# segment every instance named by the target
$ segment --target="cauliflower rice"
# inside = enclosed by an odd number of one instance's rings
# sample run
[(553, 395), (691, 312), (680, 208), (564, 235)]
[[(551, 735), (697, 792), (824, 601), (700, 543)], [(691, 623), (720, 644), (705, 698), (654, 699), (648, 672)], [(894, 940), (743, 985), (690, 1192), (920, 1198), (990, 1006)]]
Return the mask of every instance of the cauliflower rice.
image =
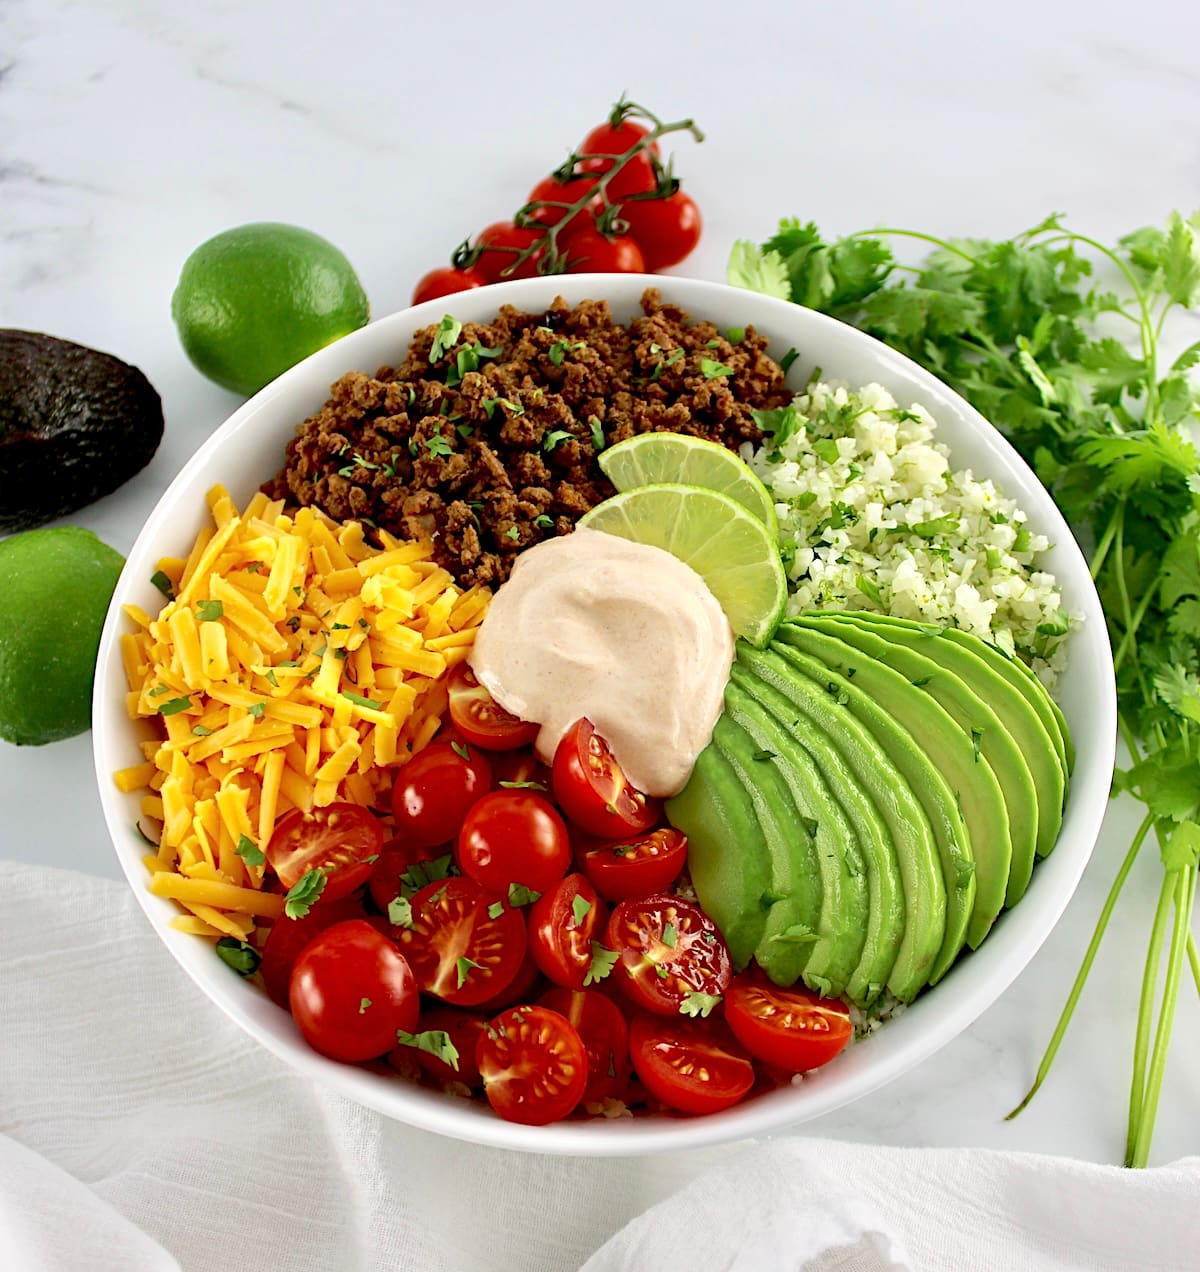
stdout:
[(921, 405), (904, 408), (878, 383), (856, 390), (814, 381), (786, 409), (762, 414), (767, 441), (757, 449), (745, 444), (740, 452), (774, 497), (785, 566), (789, 580), (788, 614), (825, 609), (865, 609), (926, 622), (951, 623), (1025, 657), (1047, 684), (1052, 684), (1065, 658), (1062, 638), (1082, 616), (1066, 614), (1054, 576), (1035, 567), (1038, 556), (1050, 546), (1046, 537), (1028, 530), (1024, 513), (989, 480), (976, 480), (969, 470), (951, 470), (948, 447), (934, 440), (936, 422)]

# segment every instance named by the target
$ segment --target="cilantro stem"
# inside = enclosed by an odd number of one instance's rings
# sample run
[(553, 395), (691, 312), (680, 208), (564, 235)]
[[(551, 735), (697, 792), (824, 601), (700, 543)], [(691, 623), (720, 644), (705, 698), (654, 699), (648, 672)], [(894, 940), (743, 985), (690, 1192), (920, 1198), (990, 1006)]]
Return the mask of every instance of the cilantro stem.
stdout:
[(1150, 1038), (1153, 1019), (1154, 993), (1158, 978), (1162, 949), (1169, 911), (1176, 887), (1176, 879), (1171, 873), (1164, 873), (1145, 961), (1136, 1030), (1129, 1108), (1126, 1150), (1126, 1165), (1130, 1164), (1141, 1126), (1147, 1091), (1146, 1068), (1150, 1052)]
[(1095, 550), (1090, 568), (1091, 578), (1095, 581), (1098, 577), (1114, 538), (1116, 534), (1119, 522), (1123, 519), (1125, 503), (1121, 502), (1115, 509)]
[(978, 263), (976, 258), (947, 241), (924, 233), (894, 227), (883, 227), (853, 233), (845, 236), (843, 241), (882, 236), (893, 236), (923, 241), (972, 264)]
[(1194, 937), (1190, 931), (1187, 938), (1187, 955), (1198, 994), (1200, 994), (1200, 958)]
[(1196, 867), (1188, 866), (1181, 870), (1167, 873), (1166, 878), (1173, 881), (1175, 917), (1150, 1071), (1132, 1151), (1127, 1154), (1126, 1164), (1135, 1167), (1146, 1167), (1165, 1070), (1168, 1050), (1182, 973), (1184, 953), (1189, 937), (1196, 890)]
[(1067, 1030), (1098, 952), (1120, 894), (1154, 821), (1152, 814), (1147, 813), (1136, 834), (1106, 898), (1084, 957), (1067, 1000), (1030, 1088), (1019, 1104), (1006, 1117), (1006, 1121), (1016, 1117), (1032, 1100), (1048, 1075)]
[(1148, 609), (1158, 592), (1158, 587), (1164, 576), (1166, 564), (1162, 564), (1157, 572), (1152, 582), (1146, 589), (1132, 617), (1132, 621), (1123, 634), (1121, 642), (1114, 654), (1114, 672), (1119, 670), (1130, 647), (1130, 642), (1135, 640), (1137, 631)]

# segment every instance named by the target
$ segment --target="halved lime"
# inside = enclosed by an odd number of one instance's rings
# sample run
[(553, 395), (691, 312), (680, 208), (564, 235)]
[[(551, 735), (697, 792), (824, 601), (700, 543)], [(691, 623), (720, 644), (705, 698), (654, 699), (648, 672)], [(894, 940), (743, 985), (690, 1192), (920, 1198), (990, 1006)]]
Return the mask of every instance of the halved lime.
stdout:
[(765, 486), (738, 455), (718, 443), (678, 433), (656, 432), (637, 435), (601, 452), (598, 458), (601, 468), (620, 493), (648, 485), (667, 483), (701, 487), (723, 493), (741, 504), (764, 524), (772, 536), (778, 536), (778, 526), (773, 502)]
[(770, 638), (784, 613), (787, 589), (776, 536), (741, 504), (725, 494), (700, 487), (669, 483), (642, 486), (616, 495), (592, 508), (577, 524), (669, 551), (700, 574), (722, 607), (735, 634), (761, 646)]

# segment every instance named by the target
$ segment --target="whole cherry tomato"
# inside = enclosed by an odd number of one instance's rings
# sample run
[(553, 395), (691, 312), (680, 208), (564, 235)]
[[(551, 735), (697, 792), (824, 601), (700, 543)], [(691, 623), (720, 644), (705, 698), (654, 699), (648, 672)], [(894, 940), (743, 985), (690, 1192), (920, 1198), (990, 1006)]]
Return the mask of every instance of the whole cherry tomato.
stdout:
[(383, 831), (379, 820), (364, 806), (349, 802), (336, 802), (308, 811), (293, 809), (277, 821), (265, 850), (267, 860), (284, 888), (290, 889), (310, 870), (322, 870), (326, 879), (322, 895), (327, 902), (347, 895), (366, 882), (383, 842)]
[(574, 724), (558, 744), (553, 761), (552, 776), (554, 796), (567, 817), (589, 833), (610, 841), (647, 832), (660, 819), (661, 801), (649, 798), (629, 784), (606, 742), (585, 717)]
[(382, 1056), (395, 1045), (397, 1030), (412, 1031), (419, 1015), (419, 994), (410, 965), (394, 944), (363, 919), (352, 919), (324, 929), (308, 943), (297, 959), (290, 978), (289, 1005), (300, 1032), (314, 1049), (336, 1060), (355, 1062)]
[(548, 891), (567, 872), (571, 861), (571, 848), (567, 828), (554, 806), (540, 794), (526, 789), (503, 789), (486, 795), (471, 808), (458, 835), (455, 855), (460, 869), (488, 889), (504, 895), (513, 882), (539, 892)]
[(301, 917), (294, 919), (282, 916), (273, 923), (264, 945), (259, 970), (266, 990), (273, 1001), (287, 1008), (291, 974), (298, 956), (313, 938), (328, 927), (346, 920), (365, 917), (364, 909), (355, 898), (348, 897), (331, 901), (322, 895)]
[[(589, 177), (559, 181), (553, 176), (547, 176), (537, 183), (529, 193), (527, 203), (573, 204), (594, 189), (596, 179)], [(594, 215), (600, 210), (600, 200), (596, 198), (579, 212), (575, 213), (559, 232), (559, 243), (565, 243), (568, 238), (594, 228)], [(544, 226), (558, 225), (566, 214), (567, 208), (553, 206), (545, 206), (531, 210), (528, 219)]]
[(605, 236), (593, 230), (579, 232), (565, 245), (568, 258), (567, 272), (598, 272), (641, 273), (646, 271), (646, 265), (640, 245), (630, 236)]
[(486, 282), (485, 278), (473, 269), (461, 269), (451, 266), (434, 268), (424, 275), (415, 286), (411, 303), (415, 305), (425, 301), (483, 286)]
[(622, 204), (620, 216), (627, 224), (627, 234), (634, 238), (640, 246), (647, 270), (653, 272), (679, 263), (697, 246), (701, 235), (702, 225), (699, 211), (694, 201), (680, 189), (666, 198), (634, 198)]
[(393, 787), (393, 813), (399, 837), (414, 848), (446, 843), (454, 839), (470, 808), (491, 786), (491, 767), (480, 750), (460, 742), (432, 742), (398, 770)]
[(537, 273), (537, 261), (541, 252), (540, 248), (519, 265), (515, 264), (520, 252), (534, 244), (542, 235), (542, 230), (517, 226), (511, 222), (497, 222), (485, 228), (475, 239), (475, 246), (491, 249), (483, 251), (472, 267), (477, 275), (489, 283), (519, 278), (535, 277)]

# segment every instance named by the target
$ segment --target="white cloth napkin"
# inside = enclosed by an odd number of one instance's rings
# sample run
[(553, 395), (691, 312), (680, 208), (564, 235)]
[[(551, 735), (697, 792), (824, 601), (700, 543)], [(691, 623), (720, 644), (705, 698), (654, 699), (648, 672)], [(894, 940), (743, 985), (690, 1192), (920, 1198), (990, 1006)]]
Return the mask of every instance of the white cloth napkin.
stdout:
[(1017, 1269), (1196, 1269), (1200, 1264), (1200, 1157), (1138, 1174), (1051, 1158), (977, 1151), (885, 1149), (793, 1137), (650, 1159), (591, 1160), (528, 1156), (461, 1144), (391, 1123), (295, 1075), (239, 1032), (199, 994), (162, 948), (124, 885), (70, 873), (7, 863), (0, 901), (0, 1268), (14, 1272), (151, 1272), (247, 1269), (482, 1272), (694, 1268), (772, 1272), (776, 1269)]

